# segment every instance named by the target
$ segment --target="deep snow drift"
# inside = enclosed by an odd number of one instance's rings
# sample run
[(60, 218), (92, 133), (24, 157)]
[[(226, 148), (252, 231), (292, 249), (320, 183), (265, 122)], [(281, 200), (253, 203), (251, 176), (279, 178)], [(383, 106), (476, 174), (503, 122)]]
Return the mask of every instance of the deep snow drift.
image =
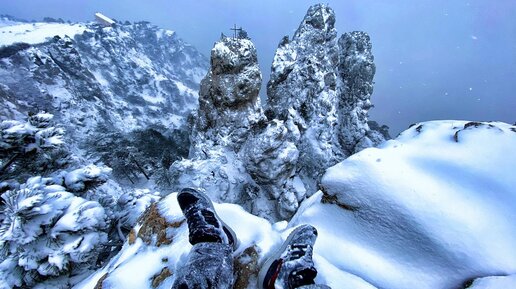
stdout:
[[(467, 282), (480, 277), (512, 275), (516, 273), (516, 210), (516, 181), (512, 175), (516, 161), (516, 127), (503, 123), (479, 123), (460, 121), (434, 121), (416, 125), (380, 147), (366, 149), (329, 169), (323, 178), (324, 189), (305, 201), (290, 223), (282, 222), (272, 225), (265, 220), (249, 214), (235, 204), (216, 204), (215, 207), (222, 219), (235, 230), (241, 243), (235, 254), (237, 272), (237, 288), (255, 288), (256, 273), (267, 254), (282, 242), (296, 225), (310, 222), (320, 233), (314, 249), (316, 269), (320, 270), (316, 282), (327, 284), (334, 288), (462, 288)], [(143, 217), (130, 235), (122, 251), (103, 269), (75, 288), (94, 288), (98, 281), (106, 288), (169, 288), (174, 279), (174, 273), (185, 261), (189, 248), (187, 227), (173, 193), (161, 201)], [(515, 277), (491, 277), (475, 280), (472, 288), (515, 288)]]

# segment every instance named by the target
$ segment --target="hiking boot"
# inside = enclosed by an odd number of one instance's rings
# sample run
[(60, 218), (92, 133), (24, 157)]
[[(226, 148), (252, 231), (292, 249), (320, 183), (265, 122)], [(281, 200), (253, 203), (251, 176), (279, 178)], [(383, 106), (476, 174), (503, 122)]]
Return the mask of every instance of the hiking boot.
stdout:
[(236, 236), (233, 230), (222, 221), (217, 214), (211, 201), (205, 194), (191, 188), (184, 188), (177, 196), (178, 203), (187, 221), (189, 232), (189, 242), (193, 245), (204, 242), (209, 242), (229, 244), (235, 251), (238, 246)]
[(271, 256), (264, 264), (258, 275), (258, 289), (268, 289), (281, 288), (288, 289), (300, 287), (300, 286), (314, 284), (314, 280), (317, 274), (312, 258), (313, 251), (313, 247), (317, 237), (317, 231), (312, 225), (302, 225), (293, 230), (281, 247), (275, 252)]

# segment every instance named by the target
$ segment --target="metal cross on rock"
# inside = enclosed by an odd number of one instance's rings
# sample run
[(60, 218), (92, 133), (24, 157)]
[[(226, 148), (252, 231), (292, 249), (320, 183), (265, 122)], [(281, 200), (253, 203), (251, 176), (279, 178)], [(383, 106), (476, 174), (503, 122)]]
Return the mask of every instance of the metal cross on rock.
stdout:
[(238, 28), (237, 28), (236, 24), (234, 24), (234, 28), (230, 28), (230, 30), (233, 30), (234, 34), (234, 36), (235, 40), (238, 36), (237, 31), (240, 32), (242, 31), (242, 27)]

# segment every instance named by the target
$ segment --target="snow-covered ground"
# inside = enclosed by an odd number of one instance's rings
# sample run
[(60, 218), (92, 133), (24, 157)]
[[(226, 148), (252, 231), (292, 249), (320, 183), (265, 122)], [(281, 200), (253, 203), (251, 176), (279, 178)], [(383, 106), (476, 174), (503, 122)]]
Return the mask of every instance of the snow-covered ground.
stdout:
[[(367, 149), (329, 169), (323, 179), (324, 194), (321, 190), (304, 202), (298, 212), (290, 222), (280, 222), (272, 225), (265, 220), (249, 214), (235, 204), (215, 204), (216, 209), (223, 220), (236, 231), (240, 244), (234, 256), (239, 257), (245, 249), (256, 245), (259, 266), (268, 253), (281, 244), (295, 226), (304, 223), (313, 224), (320, 233), (314, 251), (314, 260), (319, 272), (316, 282), (328, 284), (335, 289), (356, 288), (462, 288), (463, 284), (478, 278), (470, 288), (516, 288), (516, 272), (516, 180), (513, 175), (516, 164), (516, 127), (503, 123), (470, 123), (462, 121), (434, 121), (416, 125), (404, 132), (395, 140), (389, 141), (380, 147)], [(153, 280), (167, 269), (171, 272), (155, 288), (170, 288), (178, 267), (182, 266), (190, 249), (187, 227), (176, 201), (176, 194), (171, 194), (158, 204), (159, 211), (170, 224), (178, 224), (167, 229), (167, 238), (171, 240), (171, 244), (159, 246), (134, 237), (110, 263), (75, 288), (94, 288), (99, 279), (103, 276), (105, 288), (150, 288)], [(256, 280), (252, 274), (248, 288), (255, 288)], [(135, 228), (135, 232), (141, 231), (141, 224)]]
[(86, 25), (82, 24), (52, 23), (46, 23), (42, 22), (38, 23), (16, 23), (11, 21), (6, 23), (6, 26), (0, 25), (0, 46), (5, 45), (10, 45), (14, 43), (21, 42), (32, 44), (44, 43), (48, 38), (52, 38), (56, 35), (63, 37), (66, 35), (72, 38), (77, 34), (83, 33), (87, 29)]

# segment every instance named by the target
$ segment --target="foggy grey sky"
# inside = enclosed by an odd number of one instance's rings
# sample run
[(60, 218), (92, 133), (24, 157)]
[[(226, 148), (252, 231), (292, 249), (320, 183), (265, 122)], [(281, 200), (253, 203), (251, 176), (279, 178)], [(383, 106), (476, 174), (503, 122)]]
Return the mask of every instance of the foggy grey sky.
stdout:
[[(512, 123), (516, 122), (516, 0), (473, 0), (469, 1), (451, 0), (327, 0), (322, 2), (330, 5), (336, 12), (336, 25), (339, 35), (347, 31), (360, 30), (368, 32), (371, 36), (377, 69), (372, 100), (376, 107), (370, 111), (371, 119), (390, 126), (393, 137), (414, 122), (439, 119), (496, 120)], [(116, 19), (133, 21), (146, 20), (161, 27), (177, 31), (179, 36), (196, 47), (207, 56), (221, 32), (230, 35), (229, 29), (234, 23), (246, 29), (256, 46), (264, 80), (267, 82), (274, 52), (283, 35), (293, 35), (309, 6), (320, 1), (296, 0), (262, 0), (258, 1), (232, 0), (150, 0), (146, 1), (84, 0), (0, 0), (0, 14), (7, 14), (27, 20), (40, 20), (45, 16), (75, 21), (91, 21), (96, 10)]]

